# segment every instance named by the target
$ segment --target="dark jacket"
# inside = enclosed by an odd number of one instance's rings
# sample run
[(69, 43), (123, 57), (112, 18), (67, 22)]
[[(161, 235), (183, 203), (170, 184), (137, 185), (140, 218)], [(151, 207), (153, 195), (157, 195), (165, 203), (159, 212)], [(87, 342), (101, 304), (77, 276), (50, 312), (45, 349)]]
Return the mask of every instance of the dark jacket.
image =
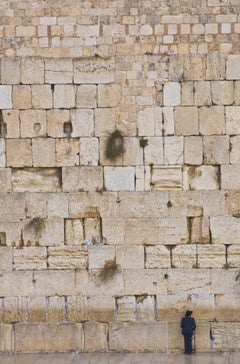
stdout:
[(181, 322), (182, 334), (185, 335), (192, 335), (196, 327), (195, 319), (190, 316), (186, 316), (182, 318)]

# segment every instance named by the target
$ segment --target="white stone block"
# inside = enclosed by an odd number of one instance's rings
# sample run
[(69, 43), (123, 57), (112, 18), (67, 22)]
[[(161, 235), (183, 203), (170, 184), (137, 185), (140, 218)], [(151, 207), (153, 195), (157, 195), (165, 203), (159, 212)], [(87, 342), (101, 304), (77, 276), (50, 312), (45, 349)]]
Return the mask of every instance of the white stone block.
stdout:
[(64, 85), (57, 84), (54, 88), (53, 98), (54, 102), (54, 108), (61, 108), (70, 109), (75, 107), (75, 86), (73, 85)]
[(151, 185), (153, 190), (161, 190), (182, 189), (182, 168), (178, 166), (167, 167), (160, 167), (154, 166), (152, 169)]
[(162, 108), (158, 107), (154, 107), (156, 108), (144, 108), (146, 109), (140, 111), (138, 115), (138, 119), (137, 123), (138, 127), (138, 136), (145, 136), (143, 137), (150, 136), (161, 136), (162, 134)]
[(79, 191), (100, 191), (103, 187), (103, 172), (102, 167), (84, 166), (79, 167), (64, 167), (62, 171), (62, 187), (64, 192)]
[(80, 165), (87, 165), (98, 166), (99, 162), (99, 143), (98, 138), (80, 138)]
[(104, 167), (104, 183), (105, 187), (107, 190), (118, 191), (122, 190), (129, 191), (134, 191), (135, 187), (135, 168), (133, 167)]
[(173, 107), (164, 107), (162, 108), (163, 118), (163, 124), (162, 126), (164, 130), (164, 135), (173, 135), (174, 133), (174, 118)]
[(113, 108), (97, 108), (95, 111), (95, 135), (99, 137), (106, 137), (113, 132), (114, 132), (116, 126), (115, 125), (115, 109)]
[(107, 84), (109, 85), (100, 84), (98, 87), (98, 107), (114, 107), (118, 106), (121, 100), (121, 94), (122, 90), (119, 84)]
[(75, 138), (58, 138), (60, 139), (56, 139), (56, 165), (59, 166), (79, 166), (79, 140)]
[(210, 217), (210, 228), (212, 239), (212, 243), (217, 244), (239, 244), (239, 237), (240, 231), (239, 220), (237, 217), (229, 216), (223, 216), (225, 217), (219, 216), (215, 216), (217, 217)]
[(20, 128), (21, 138), (46, 137), (46, 111), (44, 110), (23, 110), (21, 111), (20, 112)]
[(236, 80), (240, 79), (240, 56), (238, 55), (229, 55), (227, 60), (226, 63), (226, 79), (231, 80)]
[(101, 245), (99, 246), (89, 246), (88, 249), (88, 265), (89, 269), (99, 269), (104, 268), (105, 262), (111, 260), (111, 261), (115, 261), (116, 254), (115, 253), (115, 247), (110, 245)]
[(163, 137), (147, 137), (148, 143), (144, 149), (144, 164), (149, 165), (153, 164), (159, 165), (163, 164)]
[(183, 186), (184, 190), (192, 189), (197, 190), (216, 190), (220, 188), (219, 183), (219, 176), (218, 178), (219, 173), (218, 168), (217, 166), (207, 165), (201, 165), (203, 166), (198, 166), (184, 167), (183, 174)]
[(186, 164), (195, 165), (201, 165), (203, 161), (203, 142), (202, 137), (196, 136), (188, 136), (184, 138), (184, 161)]
[(0, 109), (11, 109), (12, 107), (12, 86), (4, 85), (0, 85)]
[(181, 88), (180, 83), (176, 82), (167, 82), (169, 83), (165, 83), (163, 90), (163, 98), (164, 106), (175, 106), (180, 105), (181, 101)]
[(72, 128), (73, 129), (71, 135), (73, 137), (90, 137), (94, 135), (94, 119), (93, 110), (89, 109), (75, 109), (77, 110), (72, 110), (71, 114)]
[(164, 165), (182, 165), (183, 163), (183, 137), (181, 136), (177, 136), (173, 137), (165, 137), (164, 140)]
[(122, 269), (144, 269), (144, 247), (142, 246), (131, 246), (126, 245), (122, 246), (117, 246), (116, 249), (116, 263), (119, 264)]
[(232, 135), (240, 134), (240, 106), (226, 106), (226, 133)]
[(156, 269), (159, 268), (170, 268), (171, 266), (170, 251), (166, 246), (162, 245), (158, 245), (154, 246), (146, 247), (146, 268)]
[(239, 175), (240, 177), (240, 166), (238, 165), (222, 165), (221, 168), (221, 187), (224, 191), (224, 189), (228, 190), (227, 189), (231, 190), (232, 189), (237, 189), (237, 191), (240, 187), (240, 180)]
[(56, 164), (55, 143), (55, 139), (51, 138), (35, 138), (32, 140), (32, 144), (33, 166), (36, 167), (54, 167)]

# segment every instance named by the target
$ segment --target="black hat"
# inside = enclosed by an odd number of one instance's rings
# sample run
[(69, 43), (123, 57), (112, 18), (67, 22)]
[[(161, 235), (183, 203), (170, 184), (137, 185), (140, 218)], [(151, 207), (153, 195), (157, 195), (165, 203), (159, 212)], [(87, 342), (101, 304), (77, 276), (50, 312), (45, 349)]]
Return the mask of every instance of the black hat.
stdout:
[(185, 314), (185, 316), (191, 316), (191, 315), (193, 311), (191, 311), (187, 310)]

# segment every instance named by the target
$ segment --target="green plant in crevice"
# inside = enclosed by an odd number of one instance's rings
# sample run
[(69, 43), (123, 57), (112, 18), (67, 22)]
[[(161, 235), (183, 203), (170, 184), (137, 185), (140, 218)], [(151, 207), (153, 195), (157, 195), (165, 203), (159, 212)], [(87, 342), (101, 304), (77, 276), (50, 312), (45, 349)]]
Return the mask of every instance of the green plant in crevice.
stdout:
[(114, 132), (110, 134), (108, 138), (106, 143), (105, 156), (108, 160), (113, 161), (114, 161), (122, 155), (124, 151), (124, 147), (123, 144), (124, 140), (122, 135), (120, 131), (116, 130)]
[(140, 146), (141, 148), (145, 148), (148, 144), (148, 139), (144, 138), (141, 138), (139, 141)]
[(43, 219), (39, 217), (36, 217), (34, 218), (27, 223), (26, 228), (26, 229), (30, 230), (34, 230), (36, 234), (38, 234), (44, 229), (45, 225), (44, 221)]
[(115, 260), (108, 260), (106, 261), (105, 262), (104, 267), (100, 270), (99, 277), (102, 282), (106, 282), (113, 278), (116, 273), (117, 273), (118, 269), (118, 265)]

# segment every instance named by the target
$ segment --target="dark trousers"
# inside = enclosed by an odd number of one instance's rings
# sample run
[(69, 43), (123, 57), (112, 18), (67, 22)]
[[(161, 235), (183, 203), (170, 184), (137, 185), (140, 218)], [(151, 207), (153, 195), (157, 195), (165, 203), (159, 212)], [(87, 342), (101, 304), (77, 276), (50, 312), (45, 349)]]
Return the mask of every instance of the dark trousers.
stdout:
[(192, 352), (192, 334), (184, 334), (184, 342), (185, 354), (191, 354)]

